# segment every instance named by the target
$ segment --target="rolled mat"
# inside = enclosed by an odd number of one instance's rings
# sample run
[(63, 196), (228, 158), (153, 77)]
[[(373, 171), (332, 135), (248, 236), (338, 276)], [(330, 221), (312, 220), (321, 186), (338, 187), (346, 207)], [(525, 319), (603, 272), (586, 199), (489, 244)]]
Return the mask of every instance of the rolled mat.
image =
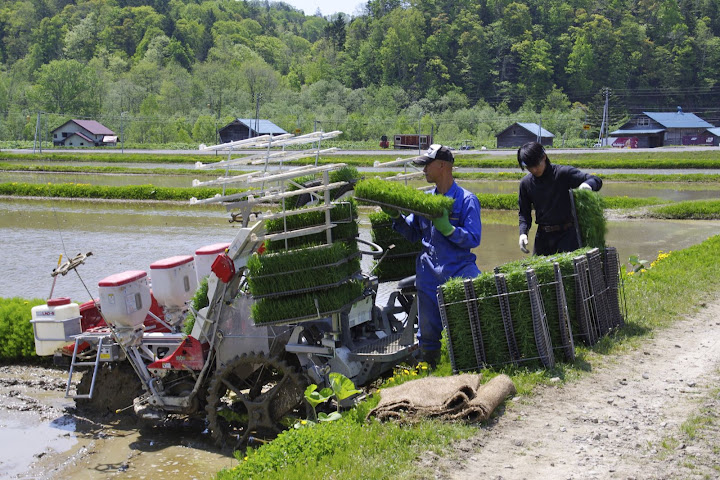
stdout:
[(380, 390), (381, 400), (377, 406), (368, 413), (368, 417), (373, 416), (382, 421), (394, 419), (406, 422), (412, 422), (424, 418), (438, 418), (450, 420), (481, 421), (487, 420), (496, 407), (508, 396), (516, 393), (515, 387), (508, 375), (500, 375), (481, 385), (481, 375), (473, 374), (464, 374), (448, 377), (428, 377), (407, 382), (401, 385)]

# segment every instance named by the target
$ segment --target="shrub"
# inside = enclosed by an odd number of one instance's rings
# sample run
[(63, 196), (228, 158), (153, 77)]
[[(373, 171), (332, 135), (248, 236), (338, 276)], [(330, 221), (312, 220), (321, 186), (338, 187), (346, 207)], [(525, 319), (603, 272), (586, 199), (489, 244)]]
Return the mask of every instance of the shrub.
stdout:
[(0, 361), (17, 360), (35, 357), (34, 336), (31, 320), (31, 307), (44, 304), (44, 300), (39, 299), (27, 300), (17, 297), (0, 299), (0, 340)]

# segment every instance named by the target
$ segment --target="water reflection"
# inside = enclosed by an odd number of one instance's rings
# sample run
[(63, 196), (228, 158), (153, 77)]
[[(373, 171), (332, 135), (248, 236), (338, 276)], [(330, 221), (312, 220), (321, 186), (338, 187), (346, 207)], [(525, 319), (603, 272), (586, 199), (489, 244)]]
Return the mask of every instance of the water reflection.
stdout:
[[(47, 298), (52, 284), (51, 273), (61, 253), (66, 257), (80, 253), (94, 252), (79, 270), (80, 275), (73, 272), (57, 280), (54, 296), (69, 296), (76, 301), (84, 301), (97, 294), (97, 281), (111, 274), (134, 269), (147, 270), (152, 262), (175, 255), (189, 255), (202, 246), (233, 239), (240, 225), (228, 222), (228, 216), (222, 207), (201, 207), (186, 205), (146, 204), (99, 202), (16, 200), (0, 200), (0, 229), (6, 254), (4, 273), (0, 278), (0, 297)], [(659, 251), (677, 250), (702, 241), (720, 232), (720, 221), (676, 221), (643, 219), (611, 221), (609, 225), (608, 243), (618, 249), (621, 261), (625, 262), (632, 253), (648, 259), (654, 259)], [(523, 256), (517, 246), (517, 216), (515, 212), (486, 210), (482, 212), (483, 228), (482, 244), (476, 251), (480, 268), (486, 270)], [(361, 236), (369, 237), (368, 209), (361, 209)]]

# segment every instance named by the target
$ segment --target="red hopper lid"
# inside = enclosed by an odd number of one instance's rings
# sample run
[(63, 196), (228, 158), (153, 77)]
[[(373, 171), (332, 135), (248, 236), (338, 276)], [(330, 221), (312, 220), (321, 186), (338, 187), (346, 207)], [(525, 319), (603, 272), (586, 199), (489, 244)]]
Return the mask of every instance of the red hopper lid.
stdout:
[(150, 265), (150, 270), (159, 269), (168, 269), (172, 268), (194, 261), (193, 256), (187, 255), (180, 255), (156, 261)]
[(206, 255), (217, 254), (221, 253), (230, 246), (230, 243), (215, 243), (217, 244), (208, 245), (200, 248), (196, 250), (195, 255)]
[(66, 305), (71, 303), (71, 299), (68, 297), (55, 297), (57, 298), (50, 299), (47, 301), (47, 305), (50, 306), (57, 306)]
[(124, 272), (115, 274), (114, 274), (103, 279), (98, 283), (98, 287), (107, 287), (118, 286), (133, 282), (139, 279), (147, 276), (146, 271), (134, 270)]

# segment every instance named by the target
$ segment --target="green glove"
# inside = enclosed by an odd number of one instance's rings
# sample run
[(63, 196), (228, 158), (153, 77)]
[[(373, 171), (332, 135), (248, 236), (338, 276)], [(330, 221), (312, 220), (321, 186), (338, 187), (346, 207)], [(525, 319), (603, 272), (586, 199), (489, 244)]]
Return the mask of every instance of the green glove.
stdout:
[(449, 215), (447, 209), (444, 209), (441, 217), (434, 218), (432, 221), (436, 229), (445, 236), (450, 236), (454, 231), (456, 227), (452, 226), (449, 220)]
[(387, 206), (381, 206), (381, 210), (392, 218), (397, 218), (401, 215), (400, 214), (398, 210)]

